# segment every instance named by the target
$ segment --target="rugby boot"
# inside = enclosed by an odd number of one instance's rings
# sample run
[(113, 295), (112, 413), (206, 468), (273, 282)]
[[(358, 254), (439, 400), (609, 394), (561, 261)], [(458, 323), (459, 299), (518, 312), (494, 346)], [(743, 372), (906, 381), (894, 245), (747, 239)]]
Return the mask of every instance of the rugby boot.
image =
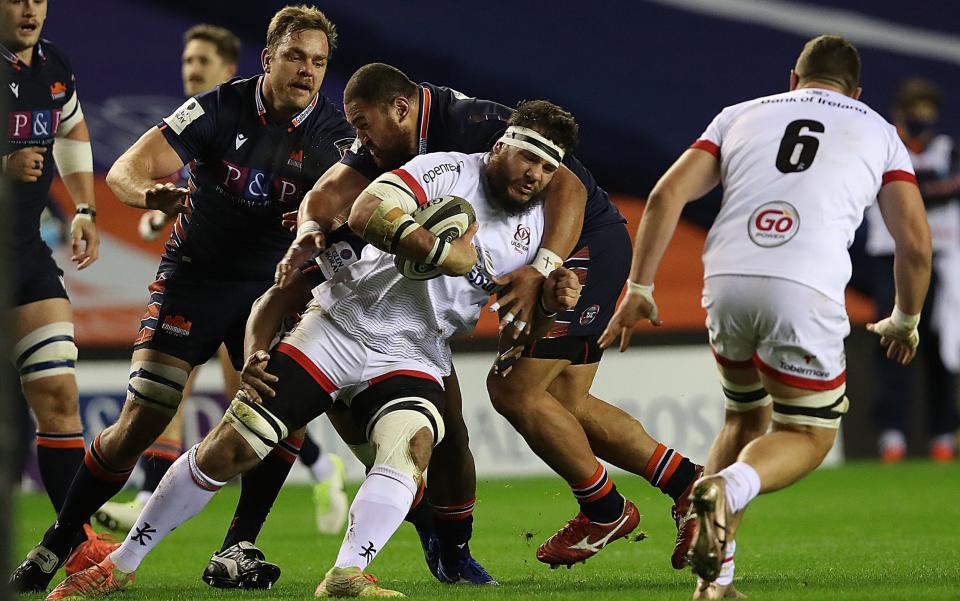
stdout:
[(691, 497), (691, 510), (698, 522), (693, 542), (687, 557), (693, 572), (706, 583), (710, 583), (717, 579), (725, 556), (728, 526), (731, 517), (728, 513), (725, 490), (725, 480), (720, 475), (712, 475), (700, 479), (694, 485)]
[(343, 460), (338, 456), (330, 453), (329, 457), (334, 466), (333, 474), (328, 478), (315, 484), (313, 490), (313, 497), (317, 529), (322, 534), (339, 534), (346, 523), (349, 505), (349, 500), (344, 490), (344, 484), (345, 466)]
[(89, 598), (105, 596), (123, 589), (135, 581), (135, 573), (128, 574), (120, 571), (108, 557), (97, 564), (75, 573), (69, 576), (64, 580), (46, 597), (46, 601), (54, 601), (62, 599), (73, 599)]
[(440, 556), (440, 543), (436, 536), (430, 532), (417, 530), (418, 535), (423, 552), (425, 561), (432, 575), (439, 581), (444, 582), (444, 578), (440, 574), (439, 570)]
[(690, 497), (694, 483), (703, 476), (703, 466), (698, 465), (695, 469), (695, 474), (690, 484), (671, 508), (671, 513), (677, 527), (677, 535), (674, 549), (671, 556), (671, 562), (674, 569), (682, 569), (688, 566), (687, 555), (696, 531), (696, 517), (690, 511)]
[(136, 501), (128, 503), (121, 503), (108, 501), (98, 510), (94, 513), (93, 517), (99, 524), (108, 529), (116, 531), (129, 532), (135, 524), (145, 504)]
[(406, 596), (401, 592), (382, 588), (377, 583), (377, 578), (371, 574), (365, 573), (358, 567), (349, 567), (341, 568), (333, 567), (326, 574), (324, 578), (318, 585), (315, 591), (315, 597), (393, 597), (398, 598)]
[(720, 585), (715, 582), (705, 582), (699, 577), (693, 595), (692, 599), (743, 599), (748, 597), (735, 588), (732, 583), (728, 585)]
[(616, 520), (606, 524), (592, 522), (581, 512), (565, 526), (541, 545), (536, 554), (538, 560), (555, 568), (561, 565), (571, 566), (578, 562), (584, 562), (614, 540), (625, 537), (636, 528), (640, 520), (640, 514), (632, 502), (625, 500), (623, 514)]
[(451, 562), (445, 561), (442, 557), (438, 564), (438, 570), (436, 575), (440, 581), (450, 584), (466, 584), (499, 586), (499, 584), (471, 554), (469, 548), (466, 543), (458, 547), (458, 556)]
[(70, 575), (98, 564), (106, 558), (109, 554), (120, 546), (109, 533), (96, 533), (89, 524), (84, 524), (83, 529), (86, 539), (73, 549), (64, 566), (66, 574)]
[(265, 561), (265, 556), (261, 550), (251, 543), (246, 541), (242, 541), (232, 546), (213, 554), (201, 577), (204, 582), (213, 587), (218, 588), (270, 589), (279, 578), (281, 573), (279, 566)]
[(45, 591), (56, 572), (65, 562), (60, 560), (54, 553), (42, 545), (36, 545), (27, 555), (23, 561), (15, 570), (11, 576), (9, 582), (12, 589), (18, 593), (27, 593)]

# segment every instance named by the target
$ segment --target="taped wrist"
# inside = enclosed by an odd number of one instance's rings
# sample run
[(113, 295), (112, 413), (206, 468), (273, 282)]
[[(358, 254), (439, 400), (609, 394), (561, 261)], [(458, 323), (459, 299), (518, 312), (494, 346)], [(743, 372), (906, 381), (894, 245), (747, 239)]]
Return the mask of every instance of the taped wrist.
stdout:
[(898, 306), (895, 305), (891, 315), (891, 323), (896, 327), (909, 331), (916, 330), (918, 326), (920, 318), (920, 314), (908, 314), (901, 311)]
[(545, 277), (548, 277), (550, 273), (561, 266), (563, 262), (559, 255), (546, 248), (541, 247), (531, 265), (535, 269)]
[(369, 185), (365, 192), (379, 199), (380, 202), (368, 220), (361, 235), (367, 242), (388, 253), (395, 254), (402, 240), (421, 226), (408, 214), (417, 208), (416, 201), (407, 195), (402, 188), (385, 177), (393, 174), (386, 174)]
[(319, 223), (314, 220), (309, 220), (299, 225), (296, 234), (298, 238), (304, 234), (321, 232), (322, 231)]

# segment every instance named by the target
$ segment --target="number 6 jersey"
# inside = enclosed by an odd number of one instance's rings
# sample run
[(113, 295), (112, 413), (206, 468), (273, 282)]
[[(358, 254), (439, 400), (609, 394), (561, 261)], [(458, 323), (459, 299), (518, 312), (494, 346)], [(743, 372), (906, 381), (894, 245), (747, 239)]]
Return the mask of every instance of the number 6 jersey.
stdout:
[(896, 180), (916, 182), (908, 154), (894, 127), (868, 106), (841, 93), (819, 88), (806, 88), (752, 100), (723, 109), (691, 147), (710, 152), (719, 158), (724, 194), (721, 209), (707, 237), (703, 258), (706, 277), (725, 274), (777, 277), (808, 285), (843, 305), (845, 287), (852, 273), (848, 250), (865, 210), (873, 203), (881, 187)]

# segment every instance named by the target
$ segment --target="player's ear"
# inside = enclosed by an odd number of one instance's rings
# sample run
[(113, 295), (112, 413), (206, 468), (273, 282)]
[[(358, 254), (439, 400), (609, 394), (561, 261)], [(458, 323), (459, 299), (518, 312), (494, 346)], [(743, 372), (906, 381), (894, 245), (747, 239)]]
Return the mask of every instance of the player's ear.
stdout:
[(393, 107), (398, 117), (398, 121), (403, 121), (410, 112), (410, 104), (408, 99), (403, 96), (397, 96), (393, 101)]
[(789, 90), (792, 91), (796, 89), (798, 85), (799, 81), (799, 77), (793, 68), (792, 70), (791, 68), (789, 78)]
[(862, 87), (858, 86), (855, 90), (851, 96), (854, 99), (858, 101), (862, 93)]
[(233, 64), (228, 64), (226, 67), (227, 72), (228, 76), (228, 79), (231, 79), (235, 77), (237, 72), (237, 65)]
[(270, 67), (270, 61), (271, 57), (268, 52), (267, 48), (263, 48), (261, 55), (261, 61), (263, 69), (265, 73), (269, 73)]

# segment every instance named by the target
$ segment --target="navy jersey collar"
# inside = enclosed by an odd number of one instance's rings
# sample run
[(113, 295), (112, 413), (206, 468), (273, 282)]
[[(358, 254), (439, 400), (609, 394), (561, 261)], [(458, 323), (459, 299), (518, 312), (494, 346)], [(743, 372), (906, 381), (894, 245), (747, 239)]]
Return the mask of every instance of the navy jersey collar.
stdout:
[(425, 86), (421, 84), (420, 89), (419, 120), (418, 155), (427, 154), (430, 115), (430, 110), (433, 102), (431, 90)]
[[(19, 56), (8, 49), (5, 45), (0, 44), (0, 56), (9, 63), (12, 68), (18, 71), (27, 65), (21, 60)], [(45, 61), (45, 55), (40, 41), (38, 40), (37, 44), (33, 47), (39, 61), (41, 62)]]
[[(318, 92), (314, 97), (307, 107), (292, 119), (288, 128), (288, 132), (292, 132), (309, 117), (318, 104), (320, 93)], [(266, 111), (262, 88), (263, 80), (263, 76), (258, 76), (255, 92), (255, 98), (258, 115), (260, 120), (263, 125), (267, 124)]]

